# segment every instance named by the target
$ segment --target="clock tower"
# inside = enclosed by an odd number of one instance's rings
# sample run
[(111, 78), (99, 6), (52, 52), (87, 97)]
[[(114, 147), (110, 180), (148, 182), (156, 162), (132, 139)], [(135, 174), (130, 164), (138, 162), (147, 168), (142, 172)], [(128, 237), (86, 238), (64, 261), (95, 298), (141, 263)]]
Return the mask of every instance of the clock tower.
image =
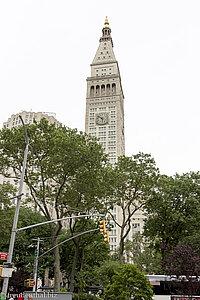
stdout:
[(109, 161), (113, 164), (117, 161), (117, 157), (125, 154), (124, 122), (124, 98), (119, 67), (113, 51), (113, 43), (111, 35), (111, 31), (107, 17), (106, 18), (100, 40), (99, 46), (91, 65), (91, 76), (87, 78), (86, 114), (85, 123), (85, 132), (98, 138), (103, 147), (105, 152), (109, 155)]

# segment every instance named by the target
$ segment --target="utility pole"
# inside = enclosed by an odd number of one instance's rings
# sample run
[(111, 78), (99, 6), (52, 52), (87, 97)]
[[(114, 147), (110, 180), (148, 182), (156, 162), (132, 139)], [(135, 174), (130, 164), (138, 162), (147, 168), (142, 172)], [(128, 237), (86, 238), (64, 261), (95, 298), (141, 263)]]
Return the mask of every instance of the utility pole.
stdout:
[(33, 287), (33, 292), (37, 291), (37, 275), (38, 265), (39, 249), (40, 241), (44, 241), (38, 237), (37, 239), (33, 239), (33, 240), (37, 240), (37, 247), (35, 251), (35, 255), (34, 266), (33, 276), (35, 284)]
[[(28, 148), (29, 146), (27, 134), (25, 125), (21, 116), (19, 116), (22, 122), (24, 128), (26, 141), (26, 146), (24, 154), (24, 158), (23, 163), (21, 177), (20, 181), (19, 190), (17, 198), (17, 202), (16, 206), (15, 211), (11, 236), (9, 248), (7, 262), (5, 263), (5, 267), (7, 264), (7, 266), (12, 265), (12, 259), (14, 247), (16, 233), (17, 231), (17, 227), (19, 212), (21, 199), (23, 187), (26, 164), (28, 152)], [(6, 296), (7, 294), (8, 285), (9, 281), (9, 277), (7, 277), (4, 279), (2, 291)]]

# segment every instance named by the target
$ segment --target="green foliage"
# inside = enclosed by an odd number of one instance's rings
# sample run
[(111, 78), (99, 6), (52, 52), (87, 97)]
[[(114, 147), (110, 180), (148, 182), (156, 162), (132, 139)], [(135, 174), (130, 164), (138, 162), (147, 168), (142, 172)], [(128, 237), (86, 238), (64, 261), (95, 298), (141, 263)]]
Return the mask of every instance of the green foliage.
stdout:
[[(86, 285), (91, 285), (95, 283), (95, 270), (99, 268), (103, 262), (109, 258), (109, 245), (103, 241), (103, 235), (98, 231), (93, 232), (85, 234), (80, 237), (76, 240), (79, 246), (78, 248), (76, 268), (75, 270), (76, 275), (74, 281), (75, 287), (79, 287), (80, 291), (85, 289)], [(68, 242), (63, 244), (61, 251), (61, 268), (65, 273), (68, 280), (70, 280), (70, 276), (73, 265), (75, 249), (77, 247), (73, 241)], [(78, 232), (82, 232), (86, 230), (93, 229), (99, 225), (90, 219), (80, 219), (76, 224), (76, 231), (72, 234), (76, 235)], [(69, 233), (62, 236), (62, 240), (64, 240), (71, 236), (71, 232), (67, 232)]]
[[(27, 125), (27, 131), (34, 156), (29, 151), (27, 162), (25, 181), (31, 191), (31, 195), (35, 202), (40, 208), (44, 215), (49, 219), (50, 217), (48, 203), (54, 206), (56, 211), (57, 217), (62, 217), (68, 213), (67, 206), (73, 207), (77, 209), (77, 203), (79, 203), (79, 209), (84, 211), (87, 206), (87, 210), (101, 207), (103, 210), (103, 204), (98, 199), (106, 194), (107, 181), (108, 177), (105, 171), (105, 164), (107, 160), (102, 148), (93, 138), (76, 130), (72, 130), (63, 126), (57, 127), (53, 124), (49, 125), (47, 120), (43, 119), (38, 123)], [(0, 141), (0, 150), (2, 154), (0, 161), (0, 167), (1, 173), (7, 177), (11, 176), (11, 170), (13, 170), (15, 179), (20, 178), (25, 146), (24, 131), (22, 126), (18, 128), (6, 129), (2, 129)]]
[(115, 193), (109, 198), (111, 207), (112, 209), (114, 205), (118, 205), (118, 209), (121, 209), (121, 214), (122, 218), (121, 223), (117, 222), (111, 209), (110, 211), (112, 221), (116, 223), (121, 229), (120, 240), (120, 249), (119, 254), (121, 263), (123, 262), (124, 246), (125, 240), (129, 233), (131, 229), (131, 220), (133, 216), (138, 210), (142, 210), (147, 200), (150, 196), (151, 192), (155, 186), (158, 176), (159, 172), (156, 167), (155, 162), (151, 155), (142, 153), (139, 153), (130, 157), (119, 157), (118, 161), (115, 166), (115, 180), (113, 181), (115, 185)]
[(144, 234), (154, 241), (155, 245), (158, 250), (162, 249), (162, 255), (165, 256), (165, 248), (176, 245), (184, 239), (193, 235), (198, 231), (199, 233), (200, 209), (200, 192), (199, 183), (200, 173), (188, 173), (181, 176), (177, 174), (173, 177), (169, 177), (165, 175), (160, 176), (157, 188), (153, 191), (151, 196), (146, 203), (145, 207), (147, 212), (147, 217), (144, 230)]
[(78, 294), (77, 293), (73, 293), (73, 299), (76, 300), (99, 300), (100, 298), (94, 295), (90, 295), (86, 293), (82, 293)]
[[(38, 227), (18, 232), (16, 236), (14, 251), (13, 256), (13, 261), (15, 265), (18, 269), (23, 269), (31, 273), (33, 272), (34, 257), (34, 253), (36, 248), (37, 241), (35, 240), (39, 237), (44, 239), (40, 243), (40, 254), (45, 251), (49, 248), (51, 244), (49, 227), (48, 225), (44, 225)], [(0, 227), (0, 237), (1, 235), (0, 243), (0, 247), (1, 251), (7, 252), (9, 247), (9, 243), (11, 235), (12, 223), (14, 216), (14, 207), (10, 207), (2, 210), (0, 210), (0, 223), (3, 219), (3, 227)], [(21, 207), (20, 210), (18, 224), (18, 228), (25, 227), (34, 224), (45, 222), (45, 217), (40, 214), (40, 213), (32, 211), (32, 209), (24, 207)], [(43, 275), (45, 267), (51, 267), (53, 262), (52, 255), (50, 254), (43, 258), (39, 259), (39, 275)]]
[(125, 250), (127, 257), (131, 260), (133, 264), (137, 266), (139, 270), (146, 274), (162, 274), (161, 257), (160, 253), (158, 252), (152, 247), (150, 242), (139, 233), (138, 233), (134, 235), (132, 240), (125, 243)]
[(65, 288), (61, 288), (60, 292), (67, 292), (69, 291)]
[(153, 293), (151, 285), (146, 277), (140, 272), (136, 266), (128, 264), (123, 264), (113, 277), (113, 283), (107, 286), (105, 293), (106, 299), (111, 300), (129, 300), (131, 296), (135, 297), (132, 299), (141, 300), (148, 300), (153, 299)]
[(14, 217), (14, 208), (5, 207), (4, 209), (0, 209), (0, 247), (0, 251), (7, 252), (8, 250), (11, 233), (12, 227), (12, 221)]
[[(94, 138), (74, 129), (73, 130), (63, 126), (58, 127), (54, 124), (49, 125), (47, 119), (42, 119), (39, 123), (35, 123), (31, 125), (27, 125), (27, 131), (32, 151), (29, 151), (27, 161), (25, 176), (25, 183), (29, 187), (31, 194), (30, 201), (34, 202), (36, 207), (38, 207), (47, 220), (63, 218), (63, 217), (81, 213), (106, 211), (103, 199), (110, 193), (111, 185), (110, 173), (112, 173), (112, 169), (107, 166), (107, 157), (103, 154), (103, 149)], [(0, 173), (6, 177), (12, 176), (16, 179), (20, 179), (22, 162), (24, 158), (25, 140), (23, 127), (9, 129), (2, 129), (0, 133), (0, 150), (1, 154), (0, 163)], [(59, 290), (59, 270), (60, 266), (59, 261), (59, 249), (55, 248), (53, 252), (55, 260), (54, 267), (54, 274), (56, 290)], [(62, 228), (62, 223), (58, 222), (55, 226), (49, 224), (53, 246), (57, 245), (58, 241), (58, 237)]]
[(8, 207), (11, 203), (10, 197), (11, 198), (12, 198), (14, 193), (15, 191), (16, 193), (16, 190), (10, 183), (6, 182), (7, 183), (0, 184), (0, 208), (4, 208)]
[(6, 244), (8, 240), (8, 235), (10, 238), (11, 227), (12, 229), (12, 224), (9, 220), (13, 219), (14, 213), (14, 211), (8, 207), (12, 204), (12, 203), (11, 199), (16, 191), (16, 189), (11, 184), (7, 182), (7, 183), (0, 184), (0, 233), (0, 251), (7, 251)]
[(111, 260), (107, 260), (103, 262), (100, 267), (96, 267), (94, 271), (95, 271), (94, 274), (95, 282), (100, 285), (105, 287), (109, 284), (111, 284), (113, 283), (112, 279), (114, 274), (115, 274), (118, 269), (119, 271), (120, 266), (119, 262)]

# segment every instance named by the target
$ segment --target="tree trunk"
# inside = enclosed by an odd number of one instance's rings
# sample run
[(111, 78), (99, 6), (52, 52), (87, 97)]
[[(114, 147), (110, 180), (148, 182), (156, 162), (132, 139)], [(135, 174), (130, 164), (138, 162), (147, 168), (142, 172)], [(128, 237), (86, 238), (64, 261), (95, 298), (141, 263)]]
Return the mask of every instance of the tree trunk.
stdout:
[(70, 279), (70, 284), (69, 289), (70, 287), (70, 292), (73, 292), (74, 290), (74, 283), (75, 273), (77, 261), (79, 248), (79, 239), (78, 241), (75, 245), (75, 250), (74, 254), (73, 261), (72, 269)]
[(44, 286), (49, 286), (49, 268), (47, 268), (45, 269), (44, 278)]
[(81, 259), (81, 264), (80, 269), (83, 270), (84, 266), (85, 252), (85, 248), (83, 247)]
[(119, 258), (120, 264), (121, 266), (124, 262), (124, 254), (123, 256), (124, 252), (124, 242), (123, 238), (121, 238), (119, 248)]
[[(60, 290), (60, 261), (59, 248), (57, 247), (53, 250), (54, 252), (54, 290), (55, 292), (59, 292)], [(57, 245), (57, 239), (55, 239), (54, 244), (54, 246)]]
[(52, 223), (49, 224), (50, 228), (51, 235), (52, 239), (52, 243), (53, 247), (57, 246), (57, 247), (53, 249), (54, 257), (54, 290), (55, 292), (59, 292), (60, 290), (60, 257), (58, 243), (57, 236), (58, 236), (60, 231), (62, 228), (62, 226), (60, 222), (56, 224), (56, 228), (55, 230)]
[(120, 237), (119, 252), (119, 258), (120, 264), (121, 266), (124, 262), (124, 254), (123, 256), (124, 252), (124, 236), (123, 238), (124, 232), (124, 228), (122, 225)]

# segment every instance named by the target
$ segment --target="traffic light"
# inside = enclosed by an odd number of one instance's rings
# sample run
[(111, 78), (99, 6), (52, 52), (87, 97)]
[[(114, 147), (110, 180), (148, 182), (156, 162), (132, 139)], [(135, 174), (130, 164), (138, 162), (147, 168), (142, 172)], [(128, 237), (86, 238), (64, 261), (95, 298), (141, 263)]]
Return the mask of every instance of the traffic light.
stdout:
[(107, 229), (104, 233), (104, 242), (109, 242), (109, 231)]
[(29, 287), (29, 279), (25, 280), (24, 281), (24, 286)]
[(100, 220), (102, 221), (99, 221), (100, 232), (102, 232), (104, 236), (104, 240), (105, 242), (109, 242), (109, 233), (107, 229), (106, 231), (105, 220)]
[(105, 232), (106, 230), (105, 224), (105, 220), (100, 220), (102, 221), (99, 221), (100, 232)]

